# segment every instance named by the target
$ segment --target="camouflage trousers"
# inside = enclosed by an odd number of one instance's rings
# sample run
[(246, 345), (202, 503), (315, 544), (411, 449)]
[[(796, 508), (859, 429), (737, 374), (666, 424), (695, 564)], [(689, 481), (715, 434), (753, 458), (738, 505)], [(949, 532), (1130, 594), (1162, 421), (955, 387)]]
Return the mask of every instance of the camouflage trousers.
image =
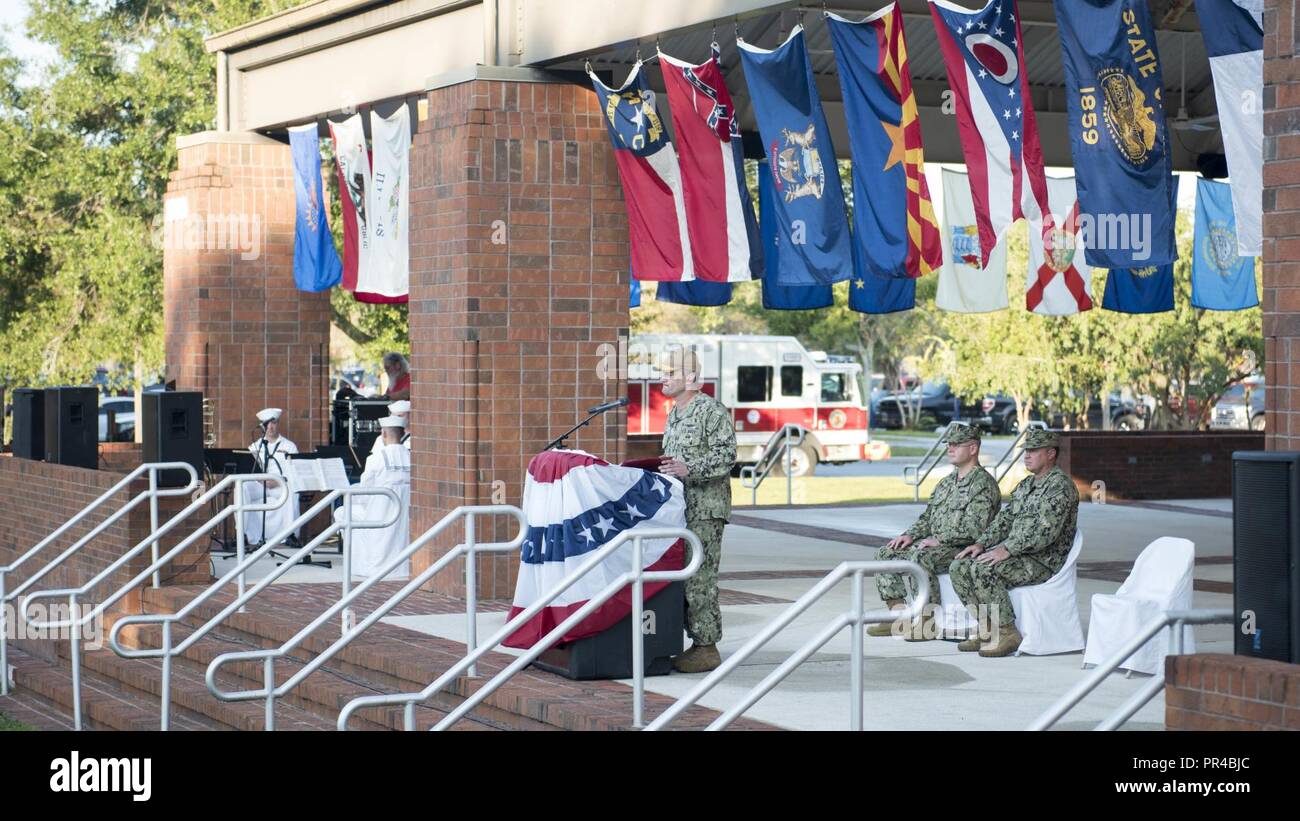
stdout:
[[(875, 557), (879, 560), (903, 560), (912, 561), (920, 565), (928, 573), (930, 586), (929, 603), (939, 605), (939, 574), (948, 572), (949, 565), (964, 546), (919, 548), (913, 545), (906, 548), (895, 548), (881, 547)], [(879, 594), (884, 601), (906, 599), (909, 591), (914, 592), (915, 584), (911, 577), (904, 574), (877, 574), (876, 583)]]
[[(686, 617), (686, 633), (696, 645), (714, 645), (721, 639), (722, 631), (717, 577), (721, 551), (722, 534), (727, 522), (721, 519), (708, 518), (688, 521), (687, 528), (698, 536), (703, 546), (704, 554), (702, 563), (696, 574), (685, 581)], [(689, 542), (686, 547), (686, 561), (691, 561)]]
[(998, 563), (977, 562), (974, 558), (966, 558), (952, 562), (949, 572), (954, 589), (962, 601), (978, 619), (977, 607), (987, 605), (991, 615), (990, 621), (995, 620), (1001, 626), (1015, 624), (1015, 611), (1007, 592), (1011, 588), (1039, 584), (1048, 580), (1056, 571), (1033, 556), (1011, 556)]

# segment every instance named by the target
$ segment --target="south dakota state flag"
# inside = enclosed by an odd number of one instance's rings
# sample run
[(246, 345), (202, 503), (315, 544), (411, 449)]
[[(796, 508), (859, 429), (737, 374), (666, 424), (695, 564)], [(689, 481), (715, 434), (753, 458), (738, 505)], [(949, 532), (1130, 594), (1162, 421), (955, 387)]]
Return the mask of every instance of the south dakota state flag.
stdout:
[(777, 228), (779, 218), (776, 212), (774, 183), (771, 174), (767, 170), (766, 161), (761, 161), (758, 170), (760, 217), (763, 257), (767, 267), (762, 279), (762, 305), (767, 310), (805, 310), (829, 307), (834, 304), (833, 288), (829, 285), (784, 286), (777, 283), (776, 271), (779, 254), (779, 240)]
[(1256, 287), (1254, 257), (1239, 256), (1231, 185), (1198, 178), (1191, 281), (1191, 303), (1194, 307), (1212, 310), (1240, 310), (1257, 306), (1259, 302)]
[(289, 129), (290, 144), (293, 161), (296, 214), (293, 268), (295, 283), (300, 290), (314, 292), (328, 290), (341, 281), (342, 267), (326, 219), (321, 181), (321, 164), (317, 126), (313, 124)]
[(857, 270), (857, 275), (868, 273), (878, 276), (919, 278), (936, 270), (943, 264), (940, 234), (925, 176), (921, 129), (908, 66), (902, 15), (893, 4), (857, 23), (829, 13), (826, 17), (833, 42), (853, 158), (852, 171), (854, 197), (853, 242), (871, 251), (858, 257), (867, 270)]
[(777, 195), (774, 202), (780, 251), (776, 265), (768, 265), (767, 273), (776, 272), (776, 283), (783, 286), (829, 284), (849, 279), (853, 270), (852, 246), (836, 157), (805, 47), (802, 27), (797, 27), (784, 44), (770, 51), (737, 41), (744, 72)]
[(1172, 170), (1155, 27), (1151, 23), (1147, 0), (1090, 0), (1054, 4), (1063, 51), (1070, 134), (1087, 264), (1104, 268), (1158, 267), (1175, 261), (1174, 212), (1168, 193)]
[[(548, 450), (534, 457), (528, 467), (522, 505), (528, 527), (522, 550), (515, 595), (509, 618), (514, 618), (605, 545), (626, 531), (686, 527), (684, 489), (680, 480), (634, 467), (616, 466), (590, 454), (574, 450)], [(587, 573), (505, 641), (507, 647), (528, 648), (584, 606), (592, 597), (631, 569), (632, 545), (630, 541)], [(627, 586), (563, 636), (565, 643), (592, 636), (619, 622), (631, 612), (631, 587)], [(643, 543), (643, 569), (654, 571), (679, 570), (685, 566), (685, 543), (679, 539), (646, 539)], [(647, 600), (665, 586), (666, 582), (644, 584)]]

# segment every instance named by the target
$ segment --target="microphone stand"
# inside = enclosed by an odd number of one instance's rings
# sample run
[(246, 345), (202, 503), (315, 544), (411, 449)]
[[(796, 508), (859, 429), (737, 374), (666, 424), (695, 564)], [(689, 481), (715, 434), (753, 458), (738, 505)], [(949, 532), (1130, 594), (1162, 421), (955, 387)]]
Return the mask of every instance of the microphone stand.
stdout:
[(547, 444), (543, 450), (560, 449), (568, 449), (564, 444), (564, 440), (582, 428), (589, 424), (592, 420), (606, 412), (622, 405), (615, 404), (608, 407), (602, 407), (590, 412), (588, 416), (561, 435)]

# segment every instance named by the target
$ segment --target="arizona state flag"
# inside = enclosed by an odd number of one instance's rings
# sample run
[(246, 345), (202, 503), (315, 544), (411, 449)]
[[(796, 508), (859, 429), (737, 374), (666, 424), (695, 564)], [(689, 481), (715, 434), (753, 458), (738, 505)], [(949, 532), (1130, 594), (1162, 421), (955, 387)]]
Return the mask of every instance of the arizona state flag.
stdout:
[(854, 241), (871, 252), (859, 255), (868, 272), (877, 276), (918, 278), (939, 269), (943, 264), (941, 236), (924, 173), (924, 162), (921, 129), (910, 77), (902, 17), (896, 3), (857, 23), (829, 13), (826, 18), (833, 42), (853, 159), (852, 170), (855, 206), (853, 214)]

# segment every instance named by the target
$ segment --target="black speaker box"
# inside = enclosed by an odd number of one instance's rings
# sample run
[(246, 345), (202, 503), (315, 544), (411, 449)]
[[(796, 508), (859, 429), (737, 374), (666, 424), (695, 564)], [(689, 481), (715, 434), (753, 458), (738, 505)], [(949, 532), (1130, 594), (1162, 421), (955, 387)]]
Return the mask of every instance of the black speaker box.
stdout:
[[(186, 462), (193, 466), (199, 477), (203, 476), (204, 459), (203, 436), (202, 392), (145, 392), (142, 397), (142, 458), (145, 463), (166, 462)], [(160, 486), (179, 487), (188, 483), (188, 475), (179, 469), (160, 473)]]
[[(631, 612), (616, 624), (600, 633), (571, 643), (557, 645), (539, 655), (533, 666), (574, 680), (627, 679), (633, 676)], [(683, 652), (685, 621), (685, 599), (683, 582), (672, 582), (645, 601), (644, 610), (654, 627), (652, 633), (643, 625), (645, 673), (649, 676), (668, 675), (671, 671), (671, 658)]]
[(97, 469), (98, 449), (98, 391), (93, 387), (56, 387), (46, 389), (44, 398), (45, 440), (45, 460), (49, 462), (92, 469)]
[(1234, 627), (1234, 652), (1239, 655), (1300, 664), (1300, 452), (1237, 452), (1233, 454), (1233, 537), (1234, 609), (1238, 620)]
[(44, 410), (44, 389), (20, 388), (13, 392), (13, 434), (12, 447), (15, 456), (32, 460), (43, 460), (45, 455)]

